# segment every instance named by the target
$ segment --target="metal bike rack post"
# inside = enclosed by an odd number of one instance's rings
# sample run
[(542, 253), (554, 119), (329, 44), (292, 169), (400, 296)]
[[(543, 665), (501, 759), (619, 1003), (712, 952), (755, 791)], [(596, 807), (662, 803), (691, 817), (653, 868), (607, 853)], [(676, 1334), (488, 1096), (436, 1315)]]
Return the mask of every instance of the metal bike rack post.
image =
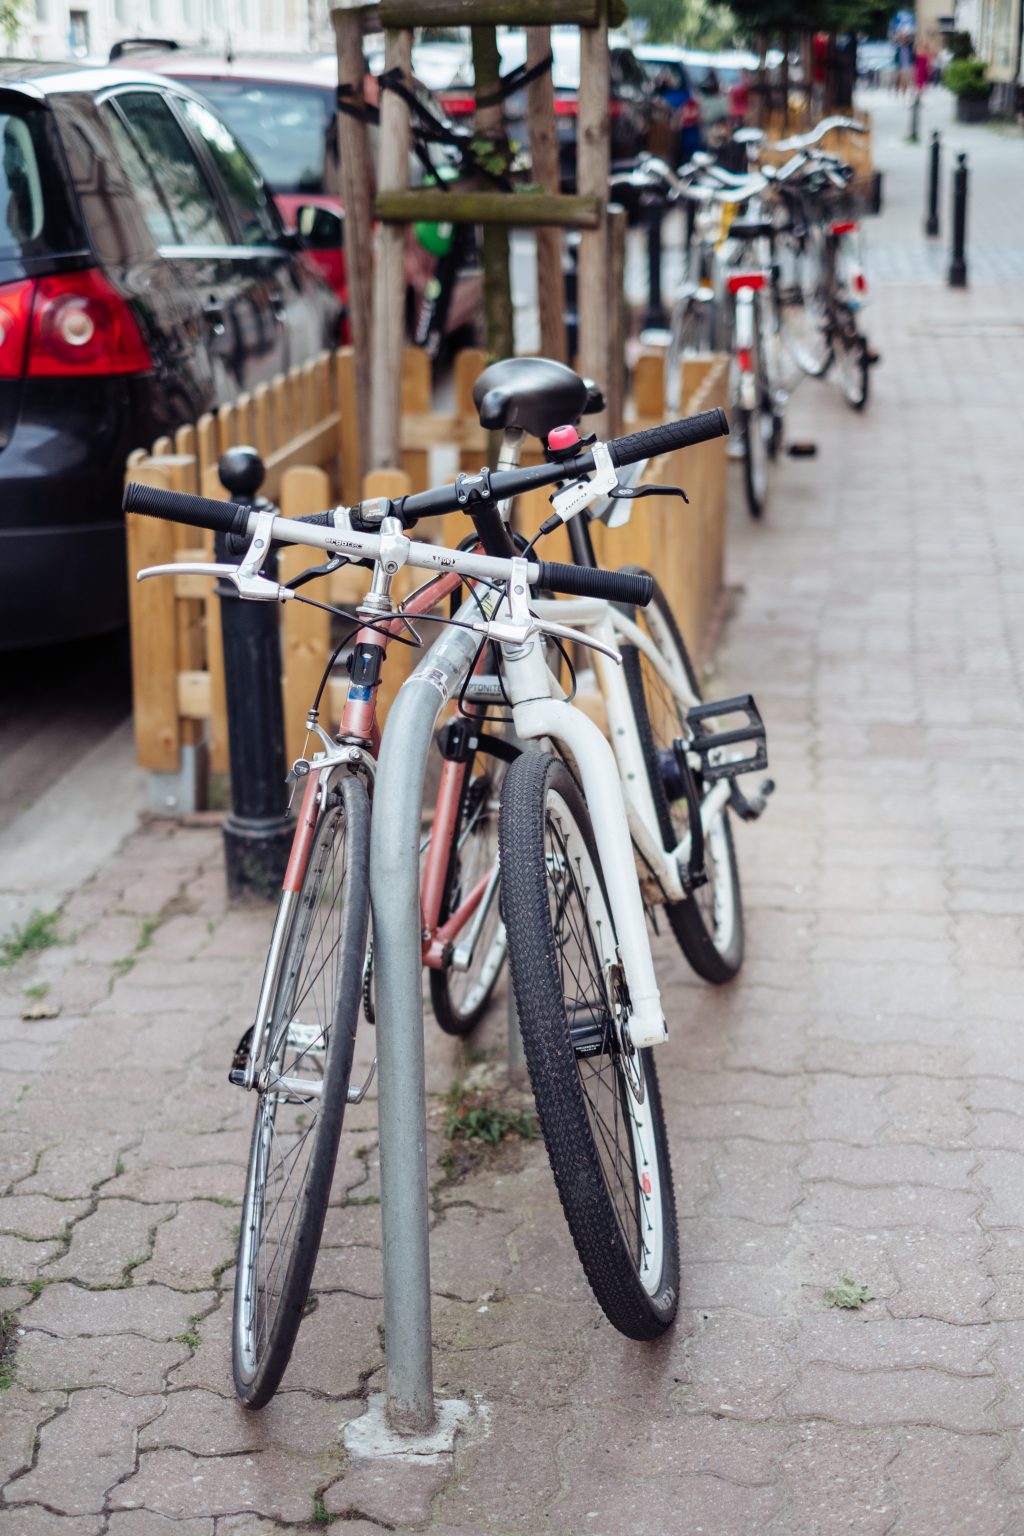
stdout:
[(939, 131), (933, 129), (930, 143), (927, 200), (927, 210), (925, 224), (925, 234), (930, 237), (936, 236), (940, 233), (939, 218), (939, 192), (941, 143)]
[(432, 1377), (422, 962), (420, 944), (419, 870), (421, 806), (427, 757), (438, 715), (469, 673), (480, 639), (470, 630), (450, 628), (422, 659), (390, 708), (382, 740), (375, 785), (377, 812), (372, 823), (370, 888), (374, 939), (376, 999), (385, 1336), (387, 1367), (387, 1417), (391, 1430), (411, 1435), (432, 1429), (437, 1419)]

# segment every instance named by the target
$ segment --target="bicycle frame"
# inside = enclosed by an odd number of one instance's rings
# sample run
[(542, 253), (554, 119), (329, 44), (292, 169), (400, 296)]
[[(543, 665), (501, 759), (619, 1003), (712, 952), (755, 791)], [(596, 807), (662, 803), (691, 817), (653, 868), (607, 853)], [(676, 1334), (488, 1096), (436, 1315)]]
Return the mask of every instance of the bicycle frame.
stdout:
[[(373, 781), (381, 736), (377, 713), (377, 688), (353, 681), (349, 685), (335, 742), (317, 729), (323, 748), (309, 766), (255, 1016), (253, 1036), (245, 1069), (244, 1087), (253, 1088), (279, 975), (316, 832), (336, 774), (365, 772)], [(450, 849), (470, 762), (443, 760), (437, 812), (423, 867), (422, 941), (424, 963), (439, 968), (452, 961), (451, 946), (470, 924), (470, 930), (455, 956), (459, 969), (468, 969), (487, 908), (497, 892), (497, 872), (480, 882), (442, 926), (438, 922)], [(379, 653), (377, 677), (390, 643), (404, 626), (405, 619), (428, 614), (460, 587), (461, 577), (451, 572), (432, 579), (405, 600), (399, 616), (380, 629), (363, 627), (354, 638), (354, 646), (369, 646)], [(370, 593), (385, 597), (391, 580), (378, 571)], [(369, 1082), (349, 1093), (350, 1101), (359, 1102)]]
[[(621, 668), (600, 652), (594, 655), (632, 841), (668, 901), (681, 901), (687, 894), (679, 871), (689, 863), (691, 837), (687, 833), (674, 849), (665, 850), (658, 828), (657, 814), (626, 683)], [(685, 712), (700, 702), (686, 680), (674, 676), (645, 630), (626, 617), (624, 612), (601, 599), (572, 599), (536, 601), (531, 605), (539, 617), (568, 623), (614, 649), (623, 644), (637, 647)], [(722, 780), (702, 799), (701, 821), (706, 835), (729, 800), (729, 782)]]

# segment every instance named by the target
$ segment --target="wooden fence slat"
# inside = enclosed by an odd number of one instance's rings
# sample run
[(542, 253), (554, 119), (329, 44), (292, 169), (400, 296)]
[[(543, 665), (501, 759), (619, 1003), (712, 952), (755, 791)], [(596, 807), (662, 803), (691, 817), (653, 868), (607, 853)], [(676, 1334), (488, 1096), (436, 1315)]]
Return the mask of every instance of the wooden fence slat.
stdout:
[(431, 405), (431, 366), (429, 357), (421, 348), (406, 347), (404, 351), (402, 363), (400, 429), (402, 442), (401, 465), (410, 480), (412, 492), (420, 492), (430, 487), (430, 447), (438, 441), (437, 437), (417, 448), (406, 448), (402, 426), (407, 421), (419, 418), (429, 417)]
[(335, 356), (335, 373), (341, 459), (341, 493), (343, 504), (350, 506), (359, 501), (362, 481), (362, 457), (360, 437), (359, 414), (356, 399), (356, 372), (353, 348), (346, 347), (338, 350)]
[[(290, 764), (303, 753), (306, 739), (305, 721), (329, 655), (330, 643), (330, 616), (322, 610), (294, 601), (282, 606), (282, 673), (286, 760)], [(301, 516), (322, 510), (330, 501), (330, 482), (324, 470), (314, 467), (293, 467), (283, 474), (279, 507), (285, 517)], [(316, 561), (316, 551), (294, 546), (283, 549), (279, 557), (280, 579), (285, 582)], [(322, 722), (328, 730), (333, 728), (329, 720), (322, 717)]]
[[(180, 728), (177, 707), (177, 660), (175, 640), (175, 598), (172, 582), (155, 578), (140, 584), (134, 574), (143, 567), (171, 562), (174, 558), (175, 526), (151, 517), (129, 516), (126, 520), (133, 691), (133, 711), (137, 761), (142, 768), (156, 772), (176, 773), (180, 765)], [(130, 465), (130, 477), (139, 483), (165, 490), (171, 489), (170, 474), (149, 456)]]

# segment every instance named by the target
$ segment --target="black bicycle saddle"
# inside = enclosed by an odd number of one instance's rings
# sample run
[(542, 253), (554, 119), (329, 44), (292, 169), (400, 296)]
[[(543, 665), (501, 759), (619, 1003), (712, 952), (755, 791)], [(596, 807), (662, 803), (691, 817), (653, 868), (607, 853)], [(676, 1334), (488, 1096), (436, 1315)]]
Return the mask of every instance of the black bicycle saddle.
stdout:
[(602, 408), (594, 403), (600, 396), (592, 382), (581, 377), (565, 365), (545, 358), (523, 357), (502, 360), (491, 365), (480, 375), (474, 386), (473, 397), (481, 425), (488, 430), (522, 429), (546, 442), (551, 429), (561, 425), (576, 424), (584, 411)]

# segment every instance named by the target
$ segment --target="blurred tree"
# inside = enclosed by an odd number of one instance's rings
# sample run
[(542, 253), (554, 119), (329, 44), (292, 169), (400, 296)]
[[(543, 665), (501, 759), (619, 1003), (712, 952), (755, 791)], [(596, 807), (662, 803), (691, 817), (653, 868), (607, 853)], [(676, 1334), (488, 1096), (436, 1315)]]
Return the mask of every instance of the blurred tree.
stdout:
[(728, 4), (712, 0), (628, 0), (628, 14), (635, 20), (645, 22), (647, 27), (645, 42), (674, 42), (714, 51), (730, 47), (736, 38), (736, 20)]

